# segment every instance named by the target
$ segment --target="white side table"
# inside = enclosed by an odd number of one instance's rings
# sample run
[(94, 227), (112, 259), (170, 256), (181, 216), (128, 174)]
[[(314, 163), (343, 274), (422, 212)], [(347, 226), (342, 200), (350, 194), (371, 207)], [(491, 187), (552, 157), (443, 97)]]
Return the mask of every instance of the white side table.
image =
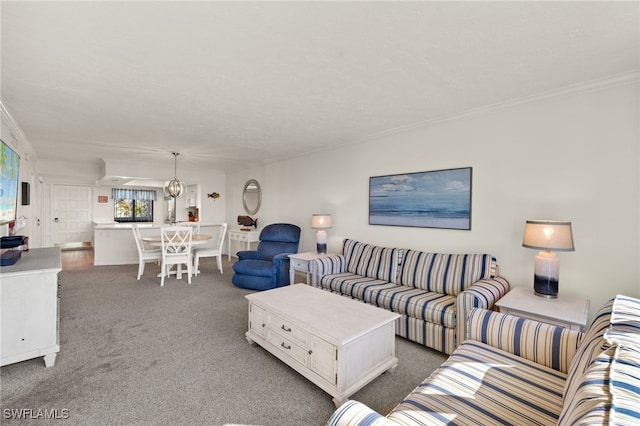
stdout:
[(309, 286), (311, 276), (312, 278), (315, 272), (309, 269), (310, 264), (313, 260), (333, 254), (334, 253), (321, 254), (314, 252), (305, 252), (303, 253), (291, 254), (288, 256), (290, 259), (290, 282), (292, 285), (295, 281), (295, 271), (302, 272), (306, 274), (306, 282)]
[(587, 321), (589, 310), (590, 300), (581, 298), (559, 297), (555, 299), (550, 299), (541, 297), (534, 294), (533, 290), (519, 287), (514, 287), (502, 298), (497, 301), (496, 305), (500, 308), (500, 312), (518, 316), (543, 322), (577, 331), (582, 331)]
[(245, 242), (246, 244), (246, 250), (251, 250), (251, 242), (259, 242), (260, 231), (250, 231), (232, 230), (227, 231), (228, 237), (228, 262), (231, 258), (231, 240)]

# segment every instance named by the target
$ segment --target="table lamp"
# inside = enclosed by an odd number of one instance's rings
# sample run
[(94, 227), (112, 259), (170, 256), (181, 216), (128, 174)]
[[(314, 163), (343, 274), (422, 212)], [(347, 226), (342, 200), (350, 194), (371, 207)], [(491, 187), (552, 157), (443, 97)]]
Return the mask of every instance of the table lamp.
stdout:
[(526, 222), (522, 246), (524, 247), (542, 250), (535, 257), (534, 282), (534, 293), (539, 296), (549, 298), (557, 298), (559, 283), (559, 258), (550, 250), (563, 251), (575, 251), (573, 240), (571, 222), (550, 220), (527, 220)]
[(324, 229), (329, 229), (332, 227), (330, 214), (312, 214), (312, 229), (318, 229), (316, 236), (317, 238), (317, 253), (322, 254), (326, 254), (327, 250), (327, 234)]

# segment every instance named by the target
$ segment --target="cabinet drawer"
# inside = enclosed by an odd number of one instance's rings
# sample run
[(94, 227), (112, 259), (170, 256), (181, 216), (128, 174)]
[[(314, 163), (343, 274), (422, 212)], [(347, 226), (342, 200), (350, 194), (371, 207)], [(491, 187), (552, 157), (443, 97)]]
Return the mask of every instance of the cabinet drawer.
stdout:
[(275, 347), (282, 353), (306, 367), (307, 366), (308, 352), (306, 348), (300, 346), (293, 341), (279, 334), (269, 330), (267, 334), (267, 341)]
[(246, 241), (248, 240), (248, 236), (246, 233), (238, 232), (231, 232), (229, 233), (229, 237), (231, 240), (242, 241)]
[(303, 260), (296, 259), (292, 259), (291, 258), (290, 263), (291, 268), (298, 271), (302, 271), (307, 272), (308, 270), (308, 262)]
[(281, 318), (276, 315), (270, 314), (269, 319), (267, 323), (269, 330), (285, 338), (295, 342), (299, 345), (305, 347), (307, 346), (308, 338), (308, 332), (305, 330), (295, 325), (288, 321)]

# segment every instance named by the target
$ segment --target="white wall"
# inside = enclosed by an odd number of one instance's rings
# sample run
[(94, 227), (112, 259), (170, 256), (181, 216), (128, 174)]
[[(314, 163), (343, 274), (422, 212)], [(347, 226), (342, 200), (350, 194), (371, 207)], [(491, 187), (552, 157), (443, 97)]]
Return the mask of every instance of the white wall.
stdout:
[[(471, 114), (379, 137), (364, 143), (348, 145), (227, 175), (227, 217), (233, 218), (242, 212), (241, 188), (247, 179), (255, 178), (262, 184), (263, 204), (257, 215), (262, 225), (279, 221), (295, 223), (303, 229), (301, 251), (312, 251), (315, 246), (315, 234), (310, 226), (311, 214), (326, 212), (333, 214), (333, 228), (329, 230), (329, 251), (339, 251), (342, 239), (346, 237), (383, 245), (442, 252), (488, 252), (497, 257), (503, 275), (515, 286), (532, 287), (535, 250), (521, 247), (524, 224), (527, 219), (559, 219), (572, 221), (576, 251), (558, 253), (561, 262), (560, 295), (588, 297), (592, 302), (591, 313), (617, 292), (640, 298), (640, 182), (639, 85), (637, 79), (622, 84), (607, 85)], [(472, 231), (368, 225), (368, 181), (370, 176), (434, 170), (473, 166)]]
[[(99, 164), (91, 164), (78, 167), (71, 163), (67, 164), (50, 161), (37, 163), (38, 174), (49, 184), (80, 184), (92, 187), (92, 220), (98, 222), (106, 222), (113, 221), (114, 207), (112, 197), (112, 187), (125, 187), (119, 184), (111, 185), (93, 185), (95, 181), (102, 177)], [(179, 170), (179, 178), (186, 183), (201, 186), (201, 196), (199, 214), (201, 223), (220, 223), (224, 221), (226, 211), (224, 194), (222, 190), (226, 187), (225, 175), (223, 171), (207, 169), (199, 170), (192, 168), (185, 168), (185, 170)], [(109, 162), (116, 167), (121, 167), (128, 171), (128, 175), (153, 180), (160, 176), (167, 176), (167, 180), (172, 177), (172, 172), (168, 176), (166, 168), (147, 165), (137, 165), (133, 163), (125, 161), (121, 162)], [(156, 189), (157, 197), (154, 206), (154, 221), (158, 223), (164, 221), (164, 214), (165, 204), (163, 191), (159, 188), (150, 187), (141, 184), (140, 189)], [(176, 208), (178, 221), (188, 221), (188, 213), (185, 205), (186, 197), (177, 198)], [(223, 196), (215, 200), (207, 198), (206, 192), (221, 192)], [(98, 203), (98, 196), (108, 196), (108, 203)], [(58, 170), (69, 170), (72, 172), (61, 174)]]

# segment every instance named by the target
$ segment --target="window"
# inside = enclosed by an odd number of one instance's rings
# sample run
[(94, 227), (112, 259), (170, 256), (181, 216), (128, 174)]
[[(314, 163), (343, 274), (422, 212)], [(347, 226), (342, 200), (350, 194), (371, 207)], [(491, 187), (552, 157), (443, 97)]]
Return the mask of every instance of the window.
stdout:
[(114, 201), (114, 220), (117, 222), (153, 222), (153, 203), (157, 193), (153, 190), (119, 189), (114, 188), (112, 191), (112, 197)]

